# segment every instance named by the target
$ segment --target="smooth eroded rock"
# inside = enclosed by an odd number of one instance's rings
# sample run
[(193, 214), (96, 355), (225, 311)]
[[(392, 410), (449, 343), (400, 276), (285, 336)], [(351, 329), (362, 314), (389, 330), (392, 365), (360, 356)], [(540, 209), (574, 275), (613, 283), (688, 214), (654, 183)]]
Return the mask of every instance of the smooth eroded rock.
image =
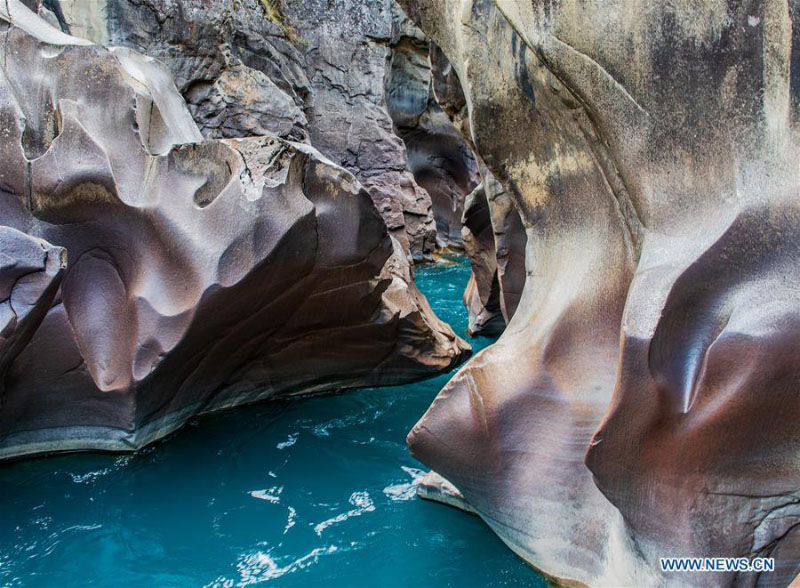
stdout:
[[(576, 1), (406, 0), (410, 14), (447, 57), (464, 88), (469, 130), (479, 156), (508, 191), (527, 233), (525, 283), (516, 311), (501, 339), (469, 362), (441, 393), (408, 438), (413, 453), (450, 481), (474, 510), (523, 558), (552, 577), (594, 585), (787, 585), (797, 574), (800, 557), (796, 416), (798, 410), (795, 323), (797, 319), (798, 136), (800, 11), (795, 2), (659, 2), (642, 4)], [(658, 567), (661, 556), (776, 557), (774, 573), (663, 574)]]
[(1, 139), (0, 214), (4, 261), (0, 261), (0, 287), (5, 306), (0, 353), (0, 458), (79, 449), (130, 450), (169, 433), (194, 415), (279, 395), (405, 382), (447, 369), (463, 359), (470, 348), (436, 317), (414, 285), (404, 256), (359, 180), (309, 146), (272, 136), (204, 141), (161, 64), (127, 49), (107, 49), (66, 35), (45, 23), (16, 0), (0, 7), (0, 118), (5, 122)]
[(384, 84), (391, 52), (392, 24), (397, 8), (393, 0), (352, 0), (333, 2), (286, 0), (252, 0), (222, 1), (192, 0), (116, 0), (106, 3), (53, 0), (47, 4), (60, 7), (68, 30), (102, 44), (123, 45), (164, 62), (205, 138), (236, 138), (274, 134), (286, 139), (310, 143), (332, 161), (351, 171), (367, 190), (391, 232), (411, 261), (429, 260), (436, 245), (436, 229), (430, 195), (418, 185), (411, 173), (404, 143), (394, 132), (386, 106)]

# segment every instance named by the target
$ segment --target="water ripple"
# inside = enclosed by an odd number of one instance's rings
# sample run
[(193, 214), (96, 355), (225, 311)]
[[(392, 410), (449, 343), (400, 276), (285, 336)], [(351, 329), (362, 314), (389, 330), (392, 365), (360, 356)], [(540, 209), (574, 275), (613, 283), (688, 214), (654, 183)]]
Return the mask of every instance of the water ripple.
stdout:
[(325, 529), (333, 525), (347, 520), (353, 517), (359, 516), (367, 512), (371, 512), (375, 510), (374, 504), (367, 491), (355, 492), (350, 496), (349, 503), (355, 507), (345, 512), (328, 519), (314, 526), (314, 530), (317, 535), (321, 536)]
[(271, 549), (269, 552), (259, 551), (241, 557), (236, 566), (239, 576), (239, 582), (226, 578), (219, 578), (206, 586), (210, 588), (231, 588), (235, 586), (246, 586), (277, 579), (294, 572), (308, 567), (318, 562), (320, 556), (334, 553), (339, 550), (336, 544), (324, 547), (316, 548), (305, 555), (292, 561), (286, 565), (281, 565), (273, 558)]
[(425, 474), (423, 470), (402, 465), (401, 469), (411, 476), (411, 480), (405, 483), (391, 485), (384, 488), (383, 493), (393, 501), (406, 501), (411, 500), (416, 496), (416, 492), (419, 481)]

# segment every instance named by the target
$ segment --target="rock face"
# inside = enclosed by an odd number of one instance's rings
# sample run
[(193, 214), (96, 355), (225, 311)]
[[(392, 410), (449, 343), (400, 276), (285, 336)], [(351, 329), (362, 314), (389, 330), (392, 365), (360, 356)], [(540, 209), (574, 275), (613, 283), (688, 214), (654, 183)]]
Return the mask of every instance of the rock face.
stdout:
[(208, 2), (196, 0), (167, 0), (87, 2), (83, 0), (51, 0), (42, 4), (39, 11), (67, 32), (103, 45), (125, 46), (157, 59), (166, 65), (204, 137), (209, 138), (234, 138), (270, 134), (301, 142), (308, 137), (308, 123), (304, 111), (311, 90), (304, 68), (303, 50), (288, 39), (282, 25), (267, 17), (261, 0), (243, 0), (235, 2)]
[(312, 88), (313, 102), (309, 114), (312, 143), (337, 163), (353, 172), (369, 192), (391, 231), (416, 262), (429, 259), (436, 245), (436, 230), (430, 195), (416, 183), (410, 171), (404, 143), (393, 131), (392, 121), (387, 111), (384, 86), (391, 49), (393, 15), (396, 8), (393, 0), (284, 0), (281, 4), (283, 13), (297, 35), (306, 42), (306, 67)]
[[(482, 182), (463, 198), (461, 225), (461, 239), (474, 271), (464, 295), (464, 302), (469, 314), (469, 331), (471, 335), (499, 335), (516, 310), (525, 282), (525, 249), (527, 236), (514, 202), (507, 191), (478, 157), (476, 162)], [(443, 113), (449, 119), (448, 136), (455, 131), (463, 137), (458, 152), (468, 152), (470, 160), (474, 160), (472, 136), (466, 99), (456, 72), (446, 57), (436, 45), (428, 43), (429, 85), (433, 93), (428, 111), (437, 110), (437, 120), (441, 120)]]
[(486, 183), (482, 182), (465, 200), (462, 233), (463, 243), (472, 267), (472, 274), (464, 293), (463, 300), (469, 315), (468, 332), (471, 337), (480, 334), (487, 335), (500, 335), (507, 324), (501, 312), (501, 291), (498, 276), (497, 253), (494, 233), (491, 221), (491, 212), (487, 194)]
[(40, 239), (36, 239), (8, 226), (0, 226), (0, 312), (0, 410), (2, 410), (2, 400), (7, 372), (13, 361), (26, 346), (46, 315), (59, 289), (65, 268), (65, 252), (63, 248), (55, 247)]
[(329, 159), (351, 171), (366, 188), (395, 238), (414, 262), (429, 259), (436, 245), (436, 228), (429, 194), (414, 181), (402, 140), (395, 135), (385, 102), (384, 85), (391, 48), (393, 15), (397, 10), (392, 0), (340, 0), (336, 2), (297, 0), (238, 0), (234, 1), (180, 0), (112, 0), (104, 3), (51, 0), (50, 5), (59, 7), (69, 30), (99, 43), (127, 46), (166, 63), (205, 138), (243, 137), (270, 133), (296, 141), (308, 140)]
[(477, 164), (471, 150), (437, 102), (434, 95), (432, 70), (429, 58), (429, 42), (422, 32), (398, 9), (394, 17), (391, 63), (386, 92), (388, 109), (398, 134), (405, 141), (410, 167), (416, 180), (430, 195), (436, 225), (438, 246), (445, 248), (462, 248), (461, 229), (465, 198), (479, 183)]
[(77, 449), (132, 450), (177, 428), (193, 415), (278, 395), (407, 381), (446, 369), (462, 359), (469, 347), (435, 316), (413, 284), (403, 255), (358, 179), (308, 146), (274, 136), (204, 141), (166, 70), (159, 63), (126, 48), (109, 50), (66, 35), (46, 24), (17, 0), (0, 4), (2, 74), (0, 78), (0, 221), (0, 458)]
[[(452, 483), (456, 491), (521, 557), (552, 577), (594, 585), (788, 585), (800, 568), (800, 471), (797, 467), (800, 365), (796, 338), (799, 236), (800, 6), (795, 2), (700, 2), (611, 3), (598, 1), (405, 0), (409, 13), (448, 58), (464, 87), (471, 135), (478, 155), (509, 190), (527, 233), (527, 280), (515, 313), (500, 341), (477, 356), (447, 385), (408, 438), (412, 452)], [(658, 569), (660, 556), (775, 557), (778, 570), (770, 573), (665, 574)]]
[(470, 260), (473, 272), (464, 294), (464, 303), (468, 310), (470, 335), (500, 335), (516, 311), (525, 282), (525, 249), (527, 237), (518, 212), (509, 194), (485, 167), (480, 171), (484, 181), (466, 198), (463, 220), (462, 235), (464, 246)]

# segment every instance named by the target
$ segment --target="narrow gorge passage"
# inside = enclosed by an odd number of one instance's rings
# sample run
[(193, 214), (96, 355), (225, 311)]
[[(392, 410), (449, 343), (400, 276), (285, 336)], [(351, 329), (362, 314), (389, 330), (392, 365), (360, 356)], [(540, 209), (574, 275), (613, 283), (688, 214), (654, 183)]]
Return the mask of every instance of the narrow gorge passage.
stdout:
[[(404, 438), (451, 375), (399, 387), (366, 389), (335, 396), (276, 401), (205, 417), (171, 437), (131, 456), (79, 454), (0, 465), (0, 584), (75, 586), (115, 578), (115, 584), (227, 586), (269, 581), (281, 586), (444, 585), (546, 586), (535, 573), (516, 557), (478, 518), (415, 497), (415, 482), (425, 467), (409, 456)], [(461, 298), (471, 270), (464, 256), (416, 268), (417, 282), (438, 315), (466, 339), (467, 317)], [(469, 339), (476, 352), (493, 341), (484, 337)]]

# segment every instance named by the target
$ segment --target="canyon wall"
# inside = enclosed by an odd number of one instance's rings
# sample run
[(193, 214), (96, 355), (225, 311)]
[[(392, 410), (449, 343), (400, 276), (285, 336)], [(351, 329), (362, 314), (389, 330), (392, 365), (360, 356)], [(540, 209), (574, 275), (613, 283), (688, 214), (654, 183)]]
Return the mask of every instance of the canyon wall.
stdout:
[(464, 293), (464, 303), (468, 310), (470, 335), (496, 336), (501, 334), (516, 311), (525, 283), (525, 252), (527, 236), (518, 211), (508, 192), (485, 166), (481, 164), (482, 183), (466, 197), (462, 222), (462, 240), (473, 270), (472, 275)]
[[(798, 129), (800, 113), (800, 5), (792, 1), (638, 3), (565, 0), (403, 0), (407, 11), (448, 59), (464, 91), (465, 124), (476, 153), (507, 190), (526, 231), (526, 281), (513, 317), (499, 342), (474, 357), (444, 389), (408, 437), (412, 452), (441, 475), (429, 477), (424, 494), (476, 511), (515, 552), (541, 571), (562, 581), (596, 585), (688, 585), (786, 586), (800, 569), (800, 471), (797, 467), (800, 369), (796, 337), (800, 211)], [(778, 569), (771, 573), (666, 574), (659, 571), (660, 556), (775, 557)]]
[[(285, 138), (313, 143), (322, 153), (354, 173), (366, 187), (390, 229), (412, 261), (428, 261), (436, 248), (464, 248), (461, 232), (465, 199), (480, 181), (478, 166), (469, 144), (456, 129), (464, 98), (444, 56), (434, 49), (432, 62), (429, 58), (429, 41), (393, 1), (346, 0), (335, 3), (245, 0), (238, 2), (187, 0), (111, 0), (97, 3), (49, 0), (39, 6), (39, 13), (61, 28), (100, 43), (130, 47), (162, 61), (168, 67), (198, 126), (206, 138), (243, 137), (271, 133)], [(503, 311), (486, 309), (480, 301), (492, 282), (468, 290), (481, 295), (467, 298), (474, 334), (497, 334), (508, 317), (502, 289), (499, 298)], [(517, 299), (524, 279), (524, 231), (515, 218), (513, 230), (523, 243), (500, 261), (501, 270), (510, 264), (508, 298)], [(511, 200), (501, 198), (497, 238), (518, 242), (502, 235)], [(494, 269), (477, 272), (476, 276), (496, 276)]]
[(170, 432), (194, 415), (273, 396), (406, 382), (449, 369), (466, 356), (470, 348), (437, 319), (415, 286), (402, 248), (392, 236), (359, 179), (309, 146), (273, 134), (239, 139), (204, 139), (166, 69), (158, 62), (127, 48), (108, 49), (68, 35), (46, 23), (17, 0), (0, 3), (0, 121), (0, 405), (0, 458), (78, 449), (133, 450)]
[[(111, 0), (96, 3), (65, 0), (49, 0), (39, 10), (68, 31), (101, 44), (127, 46), (161, 61), (167, 66), (205, 138), (237, 138), (270, 133), (293, 140), (310, 142), (329, 159), (352, 172), (368, 191), (394, 237), (400, 242), (411, 261), (429, 260), (436, 246), (437, 233), (431, 197), (414, 179), (403, 141), (395, 134), (386, 101), (384, 84), (390, 73), (394, 21), (400, 11), (392, 0), (351, 0), (332, 2), (297, 0), (239, 0), (209, 2), (205, 0)], [(52, 10), (55, 6), (63, 16), (60, 22)]]
[(437, 230), (438, 247), (459, 249), (463, 246), (461, 232), (465, 198), (480, 182), (477, 164), (470, 148), (436, 100), (433, 84), (433, 73), (429, 57), (430, 44), (425, 36), (398, 8), (394, 13), (391, 64), (387, 81), (387, 106), (398, 135), (404, 140), (408, 153), (409, 165), (417, 181), (430, 194)]

